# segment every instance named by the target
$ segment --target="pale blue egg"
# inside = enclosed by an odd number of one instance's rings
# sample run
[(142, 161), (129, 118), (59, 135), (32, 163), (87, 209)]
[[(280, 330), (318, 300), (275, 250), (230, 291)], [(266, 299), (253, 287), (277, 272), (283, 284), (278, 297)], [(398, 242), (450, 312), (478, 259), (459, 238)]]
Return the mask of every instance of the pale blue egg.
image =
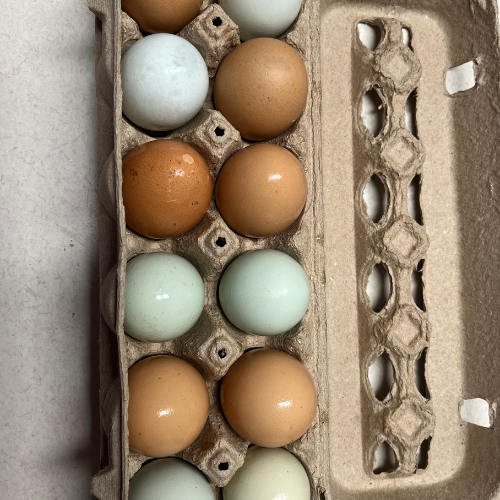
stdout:
[(306, 312), (309, 304), (310, 296), (310, 289), (308, 277), (298, 262), (283, 252), (269, 249), (263, 249), (245, 253), (236, 259), (228, 266), (221, 279), (219, 287), (219, 300), (224, 313), (231, 323), (244, 332), (265, 336), (277, 335), (288, 331), (300, 321)]
[(194, 117), (201, 109), (207, 96), (209, 85), (208, 70), (202, 56), (192, 44), (180, 37), (172, 34), (161, 33), (147, 36), (134, 44), (124, 55), (121, 62), (121, 70), (123, 97), (123, 112), (127, 118), (137, 125), (146, 129), (156, 131), (168, 131), (184, 125)]
[(174, 339), (189, 331), (195, 325), (202, 312), (205, 298), (203, 280), (194, 266), (185, 259), (177, 255), (169, 253), (152, 253), (140, 255), (128, 262), (126, 274), (124, 331), (129, 335), (139, 340), (150, 342), (162, 342)]
[(255, 38), (276, 38), (288, 29), (292, 24), (298, 15), (302, 4), (302, 0), (219, 0), (220, 5), (228, 15), (239, 27), (241, 40), (246, 41)]
[(184, 461), (173, 458), (166, 458), (153, 461), (141, 468), (130, 481), (129, 486), (129, 500), (215, 500), (214, 494), (208, 482), (202, 473), (194, 466)]
[(306, 472), (300, 461), (292, 454), (281, 448), (269, 448), (251, 447), (248, 451), (244, 465), (239, 469), (229, 483), (223, 489), (223, 500), (310, 500), (310, 483)]

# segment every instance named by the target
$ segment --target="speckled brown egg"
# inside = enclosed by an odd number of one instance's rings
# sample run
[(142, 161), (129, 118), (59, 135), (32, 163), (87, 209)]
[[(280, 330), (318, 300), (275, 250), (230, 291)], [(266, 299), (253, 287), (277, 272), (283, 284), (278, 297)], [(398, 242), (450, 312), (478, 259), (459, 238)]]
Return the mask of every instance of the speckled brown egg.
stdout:
[(245, 42), (232, 51), (223, 61), (216, 76), (214, 90), (214, 101), (216, 107), (241, 134), (243, 138), (250, 140), (265, 140), (278, 136), (289, 128), (299, 117), (306, 103), (308, 91), (308, 77), (304, 63), (296, 50), (284, 42), (267, 38), (259, 38)]
[(196, 150), (184, 143), (172, 140), (163, 139), (149, 142), (136, 148), (123, 159), (123, 200), (127, 225), (134, 231), (146, 237), (160, 239), (178, 236), (190, 230), (199, 223), (207, 211), (212, 195), (212, 183), (208, 167), (204, 159)]
[(240, 436), (254, 444), (264, 447), (281, 447), (298, 439), (306, 432), (313, 420), (316, 411), (317, 399), (315, 385), (309, 372), (297, 359), (286, 353), (271, 349), (258, 349), (247, 352), (233, 364), (221, 382), (220, 398), (223, 411), (228, 423)]
[(179, 31), (192, 21), (199, 13), (203, 0), (122, 0), (122, 10), (138, 23), (140, 29), (148, 33), (175, 33)]
[(178, 453), (194, 442), (204, 428), (209, 413), (209, 397), (207, 387), (200, 373), (189, 363), (175, 356), (153, 356), (139, 361), (130, 368), (128, 374), (129, 396), (128, 421), (130, 450), (145, 456), (158, 458)]
[(254, 144), (239, 151), (226, 162), (219, 175), (216, 186), (216, 201), (218, 210), (225, 221), (233, 230), (248, 237), (257, 238), (273, 236), (283, 231), (292, 225), (302, 212), (307, 197), (307, 183), (303, 167), (295, 156), (285, 148), (271, 144)]

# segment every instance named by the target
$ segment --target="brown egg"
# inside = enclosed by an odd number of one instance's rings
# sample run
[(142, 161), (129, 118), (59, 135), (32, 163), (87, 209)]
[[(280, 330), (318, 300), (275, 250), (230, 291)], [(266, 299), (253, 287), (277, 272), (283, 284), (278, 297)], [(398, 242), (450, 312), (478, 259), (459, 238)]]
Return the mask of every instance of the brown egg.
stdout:
[(203, 0), (122, 0), (122, 10), (138, 23), (140, 29), (148, 33), (175, 33), (179, 31), (192, 21), (199, 13)]
[(270, 349), (258, 349), (247, 352), (233, 364), (221, 383), (220, 398), (224, 415), (231, 426), (240, 436), (254, 444), (265, 447), (281, 447), (298, 439), (306, 432), (313, 420), (316, 411), (317, 399), (315, 385), (308, 371), (297, 359), (283, 352)]
[(215, 106), (241, 134), (243, 138), (250, 140), (265, 140), (275, 137), (287, 130), (299, 117), (306, 103), (308, 91), (308, 78), (305, 66), (297, 51), (284, 42), (267, 38), (259, 38), (245, 42), (232, 51), (223, 61), (216, 76), (214, 91)]
[(248, 237), (257, 238), (273, 236), (290, 227), (299, 216), (305, 204), (307, 193), (307, 182), (302, 166), (295, 156), (285, 148), (271, 144), (254, 144), (239, 151), (226, 162), (219, 175), (216, 186), (216, 201), (218, 210), (225, 221), (233, 230)]
[(123, 159), (123, 200), (127, 225), (134, 231), (146, 237), (160, 239), (178, 236), (190, 230), (199, 223), (207, 211), (212, 195), (212, 183), (208, 167), (204, 159), (196, 150), (184, 143), (172, 140), (156, 140), (137, 147)]
[(128, 421), (130, 450), (145, 456), (158, 458), (178, 453), (194, 442), (204, 428), (209, 413), (209, 397), (207, 387), (200, 373), (189, 363), (175, 356), (154, 356), (139, 361), (130, 368), (128, 374), (129, 396)]

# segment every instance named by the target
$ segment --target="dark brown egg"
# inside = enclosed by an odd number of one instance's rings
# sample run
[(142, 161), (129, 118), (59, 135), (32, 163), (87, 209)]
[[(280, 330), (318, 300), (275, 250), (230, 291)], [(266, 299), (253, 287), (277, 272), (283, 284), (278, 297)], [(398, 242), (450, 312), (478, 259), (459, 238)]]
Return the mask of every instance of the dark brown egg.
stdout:
[(203, 0), (122, 0), (122, 10), (138, 23), (140, 29), (148, 33), (175, 33), (179, 31), (192, 21), (199, 13)]
[(304, 63), (296, 50), (284, 42), (267, 38), (257, 38), (244, 43), (235, 49), (223, 60), (216, 77), (214, 89), (214, 101), (216, 107), (241, 134), (243, 138), (250, 140), (265, 140), (278, 136), (289, 128), (299, 117), (306, 103), (308, 91), (308, 77)]
[(235, 231), (246, 236), (256, 238), (273, 236), (283, 231), (292, 225), (299, 216), (305, 204), (307, 193), (307, 183), (303, 167), (294, 155), (286, 149), (272, 144), (255, 144), (241, 150), (235, 154), (226, 162), (219, 175), (216, 186), (216, 198), (217, 208), (227, 224)]
[(158, 458), (174, 454), (186, 448), (195, 441), (203, 429), (209, 413), (209, 396), (205, 382), (200, 374), (190, 363), (174, 356), (154, 356), (139, 361), (130, 368), (128, 374), (129, 396), (128, 421), (129, 435), (129, 447), (133, 452), (150, 457)]
[(123, 200), (127, 225), (134, 231), (146, 237), (160, 239), (178, 236), (190, 230), (199, 223), (207, 211), (212, 195), (212, 183), (208, 167), (204, 159), (196, 150), (184, 143), (172, 140), (156, 140), (137, 147), (123, 159)]
[(254, 444), (265, 447), (279, 447), (284, 446), (298, 439), (307, 431), (313, 420), (316, 411), (317, 399), (315, 385), (307, 369), (295, 358), (281, 351), (270, 349), (258, 349), (247, 352), (233, 364), (221, 383), (220, 398), (224, 415), (231, 426), (240, 436)]

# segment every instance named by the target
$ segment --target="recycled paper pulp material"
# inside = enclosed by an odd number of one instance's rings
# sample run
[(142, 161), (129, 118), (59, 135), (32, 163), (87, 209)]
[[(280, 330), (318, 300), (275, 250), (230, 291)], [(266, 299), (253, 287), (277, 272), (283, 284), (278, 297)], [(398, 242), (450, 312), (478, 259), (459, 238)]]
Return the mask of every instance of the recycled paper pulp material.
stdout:
[[(303, 164), (309, 184), (308, 201), (301, 219), (279, 236), (257, 241), (235, 235), (224, 223), (212, 202), (204, 220), (186, 235), (170, 240), (147, 240), (126, 228), (121, 193), (121, 159), (136, 146), (158, 138), (126, 121), (121, 112), (120, 55), (142, 36), (134, 21), (121, 11), (119, 0), (88, 0), (96, 16), (96, 53), (101, 214), (101, 405), (103, 428), (103, 470), (93, 480), (92, 491), (101, 500), (128, 499), (128, 481), (148, 458), (129, 452), (127, 430), (127, 369), (144, 356), (172, 353), (193, 363), (206, 379), (211, 399), (210, 419), (198, 440), (178, 456), (195, 464), (209, 479), (217, 496), (243, 462), (248, 444), (230, 430), (218, 403), (218, 382), (245, 349), (266, 346), (284, 350), (300, 359), (311, 373), (318, 389), (318, 411), (312, 426), (303, 437), (288, 447), (303, 463), (311, 479), (312, 499), (500, 499), (500, 439), (494, 420), (500, 386), (499, 374), (500, 344), (496, 334), (500, 323), (496, 280), (500, 245), (499, 212), (500, 175), (497, 171), (500, 99), (497, 82), (500, 69), (496, 4), (493, 0), (385, 1), (305, 0), (297, 22), (280, 38), (298, 50), (308, 69), (310, 89), (306, 108), (295, 126), (272, 142), (290, 149)], [(303, 321), (288, 334), (267, 338), (242, 334), (225, 319), (217, 302), (217, 283), (225, 267), (242, 252), (260, 248), (276, 248), (299, 260), (310, 279), (313, 300)], [(127, 260), (139, 254), (159, 251), (175, 252), (192, 262), (205, 280), (206, 294), (205, 312), (191, 332), (177, 340), (160, 344), (141, 343), (123, 332), (124, 280)], [(225, 160), (247, 144), (221, 114), (213, 109), (211, 89), (203, 110), (187, 125), (163, 136), (188, 142), (206, 158), (214, 181)], [(239, 44), (238, 29), (218, 5), (207, 1), (196, 19), (180, 32), (204, 56), (212, 81), (223, 56)], [(387, 211), (376, 224), (367, 214), (362, 191), (376, 173), (390, 196)], [(368, 369), (384, 351), (393, 365), (394, 383), (379, 402), (368, 379)], [(366, 289), (373, 267), (380, 264), (391, 280), (391, 295), (378, 313), (372, 310)], [(491, 429), (462, 423), (459, 410), (465, 399), (483, 398), (490, 404)], [(381, 133), (374, 138), (361, 119), (364, 93), (376, 89), (385, 118)], [(451, 96), (446, 89), (446, 70), (473, 60), (477, 85)], [(385, 441), (397, 456), (394, 471), (374, 474), (376, 449)], [(378, 27), (382, 38), (373, 52), (360, 42), (358, 28), (360, 21)], [(408, 185), (418, 174), (422, 220), (414, 220), (408, 204)], [(405, 106), (409, 96), (416, 92), (416, 136), (406, 127)], [(427, 391), (421, 392), (415, 382), (414, 364), (424, 355)], [(410, 288), (413, 276), (422, 276), (423, 297), (416, 302)], [(430, 444), (427, 464), (417, 460), (422, 445)], [(403, 28), (410, 31), (410, 44), (404, 44)], [(225, 246), (216, 245), (224, 237)]]

